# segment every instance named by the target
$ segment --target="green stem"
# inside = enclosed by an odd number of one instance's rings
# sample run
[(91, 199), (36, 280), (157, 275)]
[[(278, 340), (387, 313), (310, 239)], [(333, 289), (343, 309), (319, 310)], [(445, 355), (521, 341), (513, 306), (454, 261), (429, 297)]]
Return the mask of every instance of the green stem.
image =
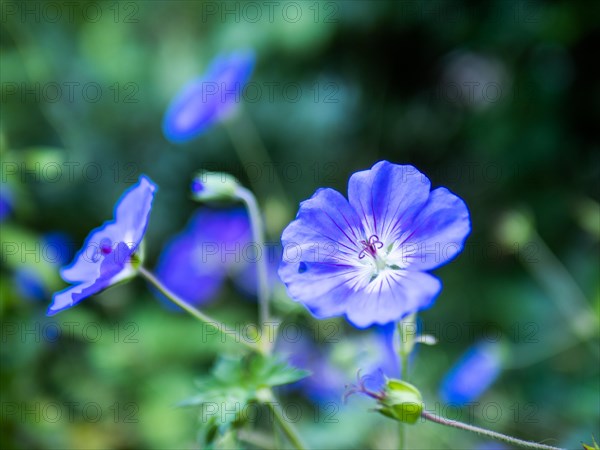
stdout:
[[(408, 356), (404, 352), (400, 352), (401, 374), (401, 379), (408, 382)], [(398, 435), (399, 439), (399, 450), (404, 450), (406, 445), (405, 440), (405, 428), (403, 423), (399, 423)], [(401, 328), (401, 322), (398, 322), (398, 327)], [(403, 335), (400, 332), (401, 340)]]
[(568, 270), (556, 256), (537, 232), (533, 231), (530, 240), (535, 245), (537, 259), (533, 260), (525, 255), (525, 251), (519, 254), (521, 262), (548, 293), (555, 303), (560, 313), (564, 315), (567, 323), (573, 335), (581, 342), (585, 344), (590, 352), (596, 357), (600, 357), (600, 350), (590, 338), (597, 337), (599, 324), (597, 317), (585, 295)]
[(275, 401), (266, 402), (272, 411), (275, 419), (283, 432), (295, 449), (300, 450), (305, 450), (306, 448), (303, 443), (295, 428), (292, 424), (288, 423), (281, 412), (277, 406), (279, 404)]
[(208, 316), (190, 305), (165, 286), (150, 272), (141, 265), (138, 269), (140, 275), (153, 285), (172, 302), (201, 321), (213, 327), (227, 337), (233, 337), (236, 342), (240, 342), (248, 348), (256, 352), (261, 352), (260, 347), (246, 339), (238, 333), (229, 329), (222, 323)]
[[(240, 104), (240, 110), (233, 121), (224, 121), (224, 126), (229, 136), (239, 160), (245, 166), (246, 172), (251, 167), (261, 163), (264, 165), (274, 166), (265, 145), (262, 140), (259, 132), (251, 119)], [(263, 180), (259, 183), (252, 174), (248, 173), (250, 181), (254, 190), (264, 199), (275, 192), (276, 196), (285, 204), (287, 204), (287, 197), (278, 172), (274, 170), (274, 177), (270, 180), (270, 184), (268, 187)]]
[(453, 420), (448, 419), (423, 411), (421, 414), (424, 419), (443, 425), (460, 429), (467, 431), (473, 432), (480, 435), (501, 441), (524, 448), (550, 450), (562, 450), (561, 448), (538, 443), (537, 442), (527, 441), (478, 427)]
[(399, 423), (398, 431), (398, 435), (399, 443), (398, 449), (401, 450), (405, 449), (405, 438), (404, 425), (401, 423)]
[(259, 301), (259, 316), (261, 327), (265, 326), (269, 319), (269, 291), (268, 274), (266, 248), (264, 244), (264, 228), (263, 223), (256, 199), (250, 190), (240, 186), (236, 190), (237, 195), (244, 203), (247, 209), (249, 215), (254, 243), (258, 247), (257, 254), (258, 299)]
[[(403, 320), (398, 321), (397, 325), (399, 340), (399, 355), (401, 367), (401, 380), (408, 382), (408, 358), (414, 346), (414, 341), (416, 329), (415, 320), (416, 322), (416, 314), (411, 314)], [(405, 435), (405, 428), (403, 424), (399, 423), (398, 435), (399, 443), (399, 450), (403, 450), (406, 446)]]
[(405, 381), (408, 381), (408, 355), (402, 354), (401, 357), (401, 379)]

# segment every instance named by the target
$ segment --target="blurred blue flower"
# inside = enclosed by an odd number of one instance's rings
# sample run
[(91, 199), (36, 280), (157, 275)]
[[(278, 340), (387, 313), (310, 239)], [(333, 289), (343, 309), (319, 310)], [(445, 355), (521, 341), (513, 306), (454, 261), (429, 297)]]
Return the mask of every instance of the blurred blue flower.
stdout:
[(373, 333), (378, 351), (378, 357), (372, 364), (366, 367), (365, 375), (363, 376), (365, 387), (371, 390), (381, 390), (384, 386), (385, 382), (385, 378), (399, 378), (400, 374), (400, 363), (398, 355), (398, 349), (393, 346), (397, 328), (395, 323), (390, 323), (384, 326), (377, 326), (373, 327)]
[(13, 277), (13, 281), (16, 291), (21, 298), (32, 301), (40, 301), (46, 299), (48, 293), (41, 275), (32, 267), (25, 267), (16, 270)]
[(114, 284), (129, 278), (136, 274), (136, 262), (134, 256), (138, 250), (146, 230), (156, 187), (154, 183), (147, 177), (141, 176), (137, 184), (133, 186), (124, 193), (118, 201), (115, 208), (114, 219), (105, 223), (91, 232), (88, 236), (82, 248), (77, 254), (71, 265), (62, 269), (61, 274), (62, 278), (73, 285), (64, 290), (54, 294), (52, 303), (47, 312), (49, 316), (71, 307), (87, 297), (93, 295)]
[(41, 245), (43, 261), (42, 260), (43, 267), (39, 265), (33, 265), (20, 267), (14, 272), (13, 280), (17, 293), (24, 299), (36, 301), (43, 301), (47, 299), (49, 295), (47, 284), (49, 280), (45, 280), (42, 274), (42, 270), (45, 265), (56, 266), (62, 266), (72, 259), (73, 255), (73, 249), (72, 242), (67, 234), (60, 232), (51, 232), (44, 235), (41, 240)]
[(257, 259), (256, 249), (251, 243), (251, 232), (249, 220), (244, 208), (222, 209), (214, 209), (203, 207), (195, 212), (183, 231), (169, 242), (160, 256), (156, 271), (157, 276), (165, 286), (189, 303), (199, 305), (213, 299), (229, 274), (234, 279), (249, 279), (242, 282), (249, 286), (255, 286), (256, 268), (251, 263)]
[(430, 191), (430, 181), (414, 167), (381, 161), (368, 170), (354, 173), (349, 181), (347, 201), (337, 190), (321, 188), (309, 199), (301, 203), (296, 219), (283, 231), (282, 239), (285, 254), (278, 272), (291, 298), (304, 304), (316, 318), (325, 318), (345, 314), (348, 320), (357, 327), (362, 328), (375, 324), (383, 325), (430, 306), (441, 289), (441, 281), (426, 272), (448, 262), (461, 252), (471, 228), (468, 209), (461, 199), (443, 187)]
[(300, 391), (308, 398), (314, 402), (323, 404), (332, 401), (339, 400), (343, 391), (346, 374), (344, 368), (334, 362), (331, 356), (332, 350), (329, 345), (320, 345), (304, 330), (300, 339), (288, 340), (281, 337), (277, 342), (277, 352), (285, 355), (292, 366), (311, 371), (310, 376), (281, 389), (285, 390), (290, 389)]
[(61, 266), (67, 264), (74, 256), (74, 252), (73, 241), (67, 233), (54, 231), (43, 235), (42, 240), (42, 245), (44, 257), (49, 263)]
[(4, 221), (8, 217), (12, 211), (13, 207), (13, 199), (11, 190), (3, 183), (0, 187), (0, 222)]
[(182, 88), (172, 101), (168, 108), (163, 121), (163, 132), (167, 139), (173, 142), (180, 143), (186, 142), (199, 135), (216, 122), (225, 119), (234, 112), (240, 101), (241, 94), (252, 73), (255, 62), (255, 53), (249, 50), (241, 50), (226, 54), (221, 54), (214, 58), (204, 75), (191, 81)]
[(346, 385), (356, 377), (356, 373), (360, 370), (366, 386), (373, 390), (380, 390), (383, 386), (385, 377), (398, 377), (400, 372), (398, 358), (393, 344), (395, 324), (390, 326), (380, 327), (376, 326), (371, 328), (370, 332), (359, 337), (349, 337), (334, 343), (319, 344), (312, 334), (304, 329), (300, 339), (286, 340), (284, 333), (277, 342), (277, 351), (286, 355), (293, 366), (309, 370), (312, 375), (294, 384), (293, 388), (300, 389), (308, 398), (317, 403), (325, 403), (329, 401), (339, 401), (345, 390)]
[(503, 349), (499, 343), (486, 342), (482, 341), (472, 346), (457, 362), (445, 376), (441, 383), (440, 396), (444, 402), (460, 406), (476, 400), (492, 385), (499, 375), (503, 364)]

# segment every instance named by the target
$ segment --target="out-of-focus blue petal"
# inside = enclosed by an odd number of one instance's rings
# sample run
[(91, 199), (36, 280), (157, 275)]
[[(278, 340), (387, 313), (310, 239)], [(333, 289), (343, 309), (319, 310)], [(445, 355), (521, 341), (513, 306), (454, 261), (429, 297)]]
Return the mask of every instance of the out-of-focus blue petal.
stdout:
[(135, 251), (141, 242), (146, 231), (153, 200), (156, 189), (156, 185), (147, 177), (142, 174), (137, 184), (124, 193), (117, 203), (115, 213), (115, 222), (118, 226), (120, 230), (124, 234), (118, 242), (125, 242), (131, 249)]
[(413, 166), (392, 164), (387, 161), (381, 161), (374, 165), (371, 169), (354, 173), (350, 178), (348, 186), (348, 194), (349, 202), (361, 218), (369, 236), (376, 235), (383, 241), (396, 238), (401, 232), (409, 227), (413, 219), (427, 202), (430, 192), (430, 180)]
[(163, 121), (163, 131), (167, 139), (173, 142), (185, 142), (197, 136), (216, 122), (225, 118), (235, 110), (241, 98), (241, 94), (252, 73), (256, 59), (254, 52), (247, 50), (218, 55), (213, 61), (203, 76), (193, 80), (183, 87), (175, 97), (168, 108)]
[(396, 323), (390, 323), (384, 326), (377, 326), (373, 327), (373, 334), (375, 338), (377, 358), (374, 364), (367, 368), (365, 376), (363, 378), (364, 386), (371, 391), (379, 391), (383, 389), (385, 382), (385, 378), (400, 378), (400, 364), (398, 354), (398, 349), (395, 348), (394, 343), (397, 328)]
[(471, 226), (467, 207), (463, 200), (449, 191), (445, 188), (437, 188), (432, 192), (426, 205), (415, 219), (411, 230), (404, 233), (401, 239), (404, 241), (402, 246), (405, 250), (405, 256), (408, 270), (431, 270), (450, 261), (463, 250), (465, 241), (471, 230)]
[(311, 400), (316, 403), (324, 404), (331, 401), (338, 402), (341, 398), (346, 384), (355, 376), (351, 371), (334, 361), (332, 354), (335, 344), (325, 344), (319, 345), (312, 331), (307, 329), (301, 329), (302, 333), (298, 339), (286, 339), (284, 333), (277, 341), (277, 353), (287, 357), (292, 366), (311, 371), (310, 376), (290, 385), (284, 389), (300, 390)]
[[(34, 266), (25, 266), (20, 268), (15, 271), (13, 279), (17, 293), (22, 297), (28, 300), (42, 301), (47, 300), (50, 294), (47, 289), (45, 281), (41, 274), (40, 266), (36, 265)], [(43, 235), (41, 241), (41, 256), (43, 264), (48, 264), (52, 266), (60, 266), (72, 259), (74, 251), (72, 242), (67, 234), (60, 232), (51, 232)]]
[(65, 264), (73, 258), (74, 254), (73, 241), (66, 233), (60, 232), (51, 232), (45, 234), (43, 237), (43, 254), (46, 262), (61, 266)]
[[(169, 243), (161, 255), (156, 271), (157, 276), (163, 284), (180, 297), (190, 303), (199, 305), (205, 303), (216, 295), (225, 277), (224, 266), (215, 265), (208, 263), (203, 263), (203, 257), (196, 247), (197, 241), (188, 235), (183, 235), (175, 238)], [(157, 292), (158, 297), (163, 295)]]
[(118, 225), (113, 221), (108, 221), (91, 231), (86, 239), (82, 247), (77, 253), (71, 264), (61, 269), (60, 273), (62, 278), (69, 283), (75, 283), (88, 281), (98, 275), (102, 260), (100, 248), (103, 242), (108, 242), (110, 246), (120, 238), (120, 230)]
[(13, 279), (17, 293), (22, 297), (28, 300), (38, 301), (45, 300), (48, 294), (44, 285), (43, 281), (35, 270), (31, 268), (23, 268), (15, 272)]
[(48, 309), (47, 316), (52, 316), (60, 312), (73, 306), (88, 296), (98, 293), (107, 286), (107, 281), (98, 282), (95, 280), (94, 280), (74, 285), (54, 294), (53, 297), (52, 303)]
[(0, 186), (0, 222), (4, 221), (8, 217), (12, 211), (13, 207), (13, 198), (11, 190), (3, 182)]
[(244, 209), (240, 208), (228, 209), (220, 209), (200, 208), (192, 217), (183, 231), (169, 242), (159, 259), (156, 272), (162, 283), (189, 303), (202, 304), (214, 298), (228, 273), (232, 273), (243, 270), (252, 256), (251, 235), (249, 220)]
[(484, 342), (480, 342), (470, 348), (457, 362), (446, 375), (442, 381), (440, 391), (440, 396), (444, 402), (458, 405), (462, 405), (476, 400), (490, 387), (500, 374), (502, 367), (502, 350), (499, 343)]

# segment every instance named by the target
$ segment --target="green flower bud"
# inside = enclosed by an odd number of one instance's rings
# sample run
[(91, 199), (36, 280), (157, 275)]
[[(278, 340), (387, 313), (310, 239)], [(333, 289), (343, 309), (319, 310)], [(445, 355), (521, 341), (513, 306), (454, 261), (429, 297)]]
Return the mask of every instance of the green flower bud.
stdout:
[(416, 387), (406, 382), (395, 379), (387, 379), (382, 393), (378, 399), (378, 411), (382, 414), (395, 420), (406, 423), (412, 424), (416, 423), (420, 416), (423, 409), (423, 403), (421, 394)]
[(201, 201), (231, 201), (237, 199), (237, 190), (239, 186), (238, 180), (230, 174), (219, 172), (200, 171), (194, 178), (191, 185), (192, 196), (194, 200)]

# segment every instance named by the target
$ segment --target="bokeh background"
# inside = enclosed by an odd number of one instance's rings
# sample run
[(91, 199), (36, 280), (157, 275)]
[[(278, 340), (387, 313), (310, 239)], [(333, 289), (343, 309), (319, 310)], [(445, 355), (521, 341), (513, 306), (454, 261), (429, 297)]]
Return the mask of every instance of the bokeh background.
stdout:
[[(194, 170), (204, 168), (231, 172), (255, 192), (264, 211), (269, 241), (276, 242), (301, 201), (325, 185), (345, 193), (348, 176), (383, 159), (413, 165), (466, 200), (472, 215), (473, 231), (463, 255), (437, 272), (445, 287), (433, 308), (420, 315), (422, 330), (439, 338), (437, 347), (419, 346), (411, 367), (411, 381), (420, 387), (429, 408), (517, 436), (572, 448), (600, 437), (599, 353), (598, 348), (600, 151), (598, 140), (600, 77), (597, 63), (599, 6), (595, 1), (377, 1), (219, 2), (159, 1), (2, 2), (0, 28), (2, 203), (1, 364), (3, 449), (96, 448), (193, 448), (200, 419), (196, 410), (174, 408), (174, 404), (195, 392), (193, 380), (207, 371), (217, 354), (228, 348), (215, 337), (206, 337), (192, 318), (165, 308), (140, 279), (113, 288), (54, 318), (44, 317), (52, 292), (64, 287), (57, 270), (91, 230), (109, 218), (118, 195), (144, 172), (159, 185), (146, 240), (147, 265), (153, 267), (169, 237), (181, 230), (198, 205), (188, 195)], [(285, 322), (299, 324), (317, 341), (311, 352), (325, 352), (337, 371), (327, 381), (335, 394), (327, 404), (308, 387), (282, 393), (284, 401), (302, 405), (304, 414), (296, 425), (312, 448), (394, 448), (397, 424), (367, 410), (373, 404), (353, 396), (345, 405), (338, 396), (372, 350), (366, 343), (371, 331), (356, 331), (341, 319), (316, 323), (275, 284), (275, 311)], [(252, 48), (258, 57), (250, 88), (241, 96), (237, 115), (183, 146), (167, 142), (160, 129), (164, 110), (181, 86), (204, 71), (215, 55), (242, 48)], [(440, 380), (461, 354), (481, 340), (501, 343), (508, 355), (497, 380), (471, 408), (446, 407), (440, 398)], [(407, 429), (408, 448), (497, 448), (477, 436), (420, 423)], [(206, 310), (229, 323), (257, 320), (253, 296), (227, 283)], [(327, 376), (313, 381), (323, 388)]]

